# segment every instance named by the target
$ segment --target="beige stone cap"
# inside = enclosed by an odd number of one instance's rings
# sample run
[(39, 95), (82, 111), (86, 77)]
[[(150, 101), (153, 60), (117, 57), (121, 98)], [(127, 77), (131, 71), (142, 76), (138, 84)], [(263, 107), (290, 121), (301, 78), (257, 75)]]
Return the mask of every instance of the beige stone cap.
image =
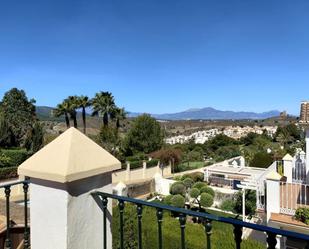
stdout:
[(273, 171), (269, 173), (266, 177), (267, 180), (273, 180), (280, 181), (282, 177), (280, 174), (275, 171)]
[(289, 154), (286, 154), (283, 158), (282, 160), (287, 161), (293, 161), (293, 157)]
[(23, 163), (18, 168), (18, 174), (21, 175), (46, 180), (59, 182), (61, 183), (70, 182), (116, 170), (121, 168), (121, 163), (112, 155), (75, 128), (70, 128)]

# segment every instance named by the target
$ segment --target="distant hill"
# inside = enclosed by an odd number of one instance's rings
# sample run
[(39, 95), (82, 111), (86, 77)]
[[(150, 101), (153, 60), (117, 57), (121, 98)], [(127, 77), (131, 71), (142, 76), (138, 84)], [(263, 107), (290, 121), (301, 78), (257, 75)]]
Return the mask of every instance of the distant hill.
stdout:
[[(197, 108), (191, 109), (181, 112), (176, 113), (158, 114), (152, 114), (150, 115), (157, 119), (168, 120), (199, 120), (197, 119), (206, 120), (232, 120), (253, 119), (265, 119), (273, 117), (276, 117), (280, 115), (280, 111), (274, 110), (266, 112), (261, 113), (249, 112), (245, 112), (223, 111), (219, 110), (209, 107), (204, 108)], [(141, 113), (129, 113), (129, 117), (135, 117), (141, 115)]]
[(46, 106), (36, 106), (36, 114), (39, 119), (43, 121), (57, 121), (61, 122), (63, 121), (63, 117), (55, 117), (52, 115), (52, 111), (54, 108)]

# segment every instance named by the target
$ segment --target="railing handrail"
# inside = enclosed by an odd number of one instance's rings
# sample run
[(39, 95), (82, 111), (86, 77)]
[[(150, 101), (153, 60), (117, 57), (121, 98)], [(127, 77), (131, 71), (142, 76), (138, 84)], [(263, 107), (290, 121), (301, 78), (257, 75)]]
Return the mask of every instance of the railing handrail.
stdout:
[(19, 180), (15, 181), (9, 182), (2, 184), (0, 184), (0, 189), (3, 188), (9, 187), (25, 183), (29, 183), (28, 184), (30, 183), (29, 180)]
[(211, 220), (225, 223), (240, 227), (244, 227), (255, 230), (268, 233), (275, 234), (287, 237), (295, 238), (303, 240), (309, 241), (309, 236), (304, 234), (299, 233), (275, 228), (267, 226), (256, 224), (246, 222), (236, 219), (223, 217), (211, 214), (189, 210), (187, 209), (174, 207), (158, 203), (144, 201), (139, 199), (135, 199), (127, 197), (96, 191), (90, 194), (93, 196), (97, 196), (119, 200), (125, 202), (133, 203), (139, 205), (152, 207), (158, 209), (171, 211), (177, 213), (181, 213), (190, 216), (207, 219)]

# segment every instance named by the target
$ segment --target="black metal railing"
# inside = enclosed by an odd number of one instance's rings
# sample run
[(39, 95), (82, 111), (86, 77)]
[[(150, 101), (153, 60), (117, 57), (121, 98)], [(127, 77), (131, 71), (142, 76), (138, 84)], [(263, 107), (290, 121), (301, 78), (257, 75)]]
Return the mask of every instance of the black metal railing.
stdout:
[(113, 199), (118, 201), (120, 228), (119, 226), (120, 245), (120, 249), (124, 249), (124, 213), (125, 203), (131, 203), (137, 206), (138, 230), (138, 248), (143, 249), (142, 240), (142, 214), (143, 206), (151, 207), (156, 209), (158, 229), (158, 248), (163, 249), (162, 223), (163, 219), (163, 210), (171, 211), (171, 212), (179, 214), (179, 219), (181, 235), (181, 248), (186, 249), (185, 240), (186, 217), (189, 216), (199, 218), (204, 221), (203, 223), (205, 231), (205, 248), (211, 249), (212, 221), (222, 222), (234, 226), (234, 236), (236, 249), (240, 249), (241, 247), (243, 227), (266, 233), (267, 235), (267, 241), (268, 249), (275, 249), (277, 242), (276, 236), (283, 236), (289, 238), (298, 239), (307, 242), (307, 248), (309, 248), (309, 236), (304, 234), (278, 229), (266, 226), (246, 222), (236, 219), (218, 216), (202, 212), (198, 212), (187, 209), (173, 207), (159, 203), (146, 201), (100, 192), (93, 192), (92, 195), (96, 202), (102, 207), (103, 215), (103, 248), (107, 249), (107, 240), (106, 236), (107, 232), (106, 222), (107, 216), (107, 210), (108, 198)]
[(16, 181), (11, 183), (5, 184), (0, 185), (0, 189), (4, 189), (5, 196), (6, 202), (6, 237), (5, 241), (4, 246), (5, 249), (11, 249), (12, 247), (11, 232), (12, 226), (11, 228), (10, 215), (10, 204), (11, 190), (12, 186), (19, 185), (23, 185), (24, 201), (23, 199), (24, 205), (24, 249), (28, 249), (30, 248), (30, 244), (28, 220), (28, 199), (29, 183), (28, 179), (23, 181)]

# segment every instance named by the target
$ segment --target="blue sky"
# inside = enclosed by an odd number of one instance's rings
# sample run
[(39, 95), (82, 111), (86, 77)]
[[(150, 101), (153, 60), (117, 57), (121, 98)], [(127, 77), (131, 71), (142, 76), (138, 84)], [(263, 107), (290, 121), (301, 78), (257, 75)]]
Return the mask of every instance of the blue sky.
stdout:
[(137, 1), (101, 0), (45, 0), (29, 1), (0, 1), (0, 97), (12, 87), (22, 88), (41, 105), (54, 106), (69, 95), (80, 94), (93, 96), (96, 91), (107, 90), (113, 93), (119, 106), (123, 106), (130, 111), (157, 113), (174, 112), (190, 108), (211, 106), (223, 110), (265, 111), (273, 109), (286, 110), (290, 113), (298, 114), (300, 101), (309, 98), (309, 1), (305, 0), (241, 0), (186, 1), (178, 0), (141, 0)]

